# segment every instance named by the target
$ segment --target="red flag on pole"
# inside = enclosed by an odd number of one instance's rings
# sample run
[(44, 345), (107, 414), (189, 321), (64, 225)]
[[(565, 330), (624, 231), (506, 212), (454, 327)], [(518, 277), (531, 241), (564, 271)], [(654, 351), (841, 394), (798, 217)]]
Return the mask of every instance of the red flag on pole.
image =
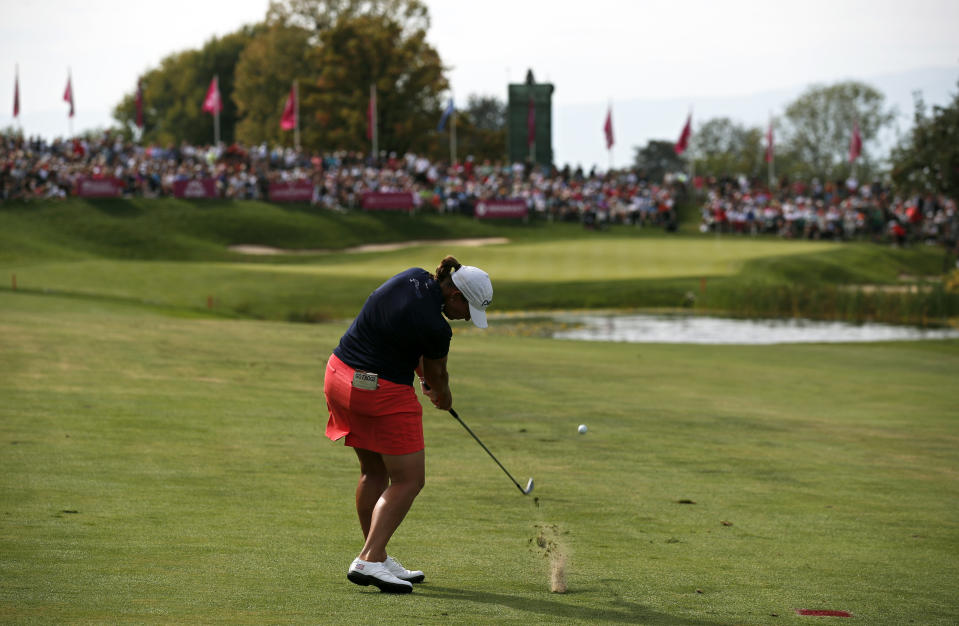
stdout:
[(850, 162), (855, 162), (858, 157), (861, 155), (862, 143), (858, 121), (857, 119), (854, 123), (853, 132), (850, 142), (849, 153), (849, 158)]
[(291, 89), (283, 111), (280, 123), (281, 129), (286, 130), (293, 130), (296, 126), (296, 98), (295, 87), (291, 85)]
[(143, 97), (142, 82), (138, 80), (135, 98), (136, 112), (136, 126), (142, 130), (144, 126), (143, 119)]
[(19, 92), (18, 71), (18, 67), (15, 72), (15, 87), (14, 94), (13, 117), (18, 118), (20, 106), (19, 101)]
[(215, 75), (211, 82), (204, 100), (202, 108), (203, 112), (216, 113), (221, 112), (223, 108), (218, 83), (218, 77)]
[(691, 132), (691, 113), (690, 113), (684, 126), (679, 139), (674, 147), (676, 154), (682, 154), (687, 149)]
[(527, 139), (528, 147), (532, 147), (535, 141), (535, 131), (536, 127), (535, 116), (535, 104), (532, 96), (530, 96), (528, 104), (528, 114), (527, 119), (528, 135)]
[(69, 103), (70, 107), (68, 115), (70, 118), (74, 117), (75, 110), (74, 103), (74, 98), (72, 88), (72, 83), (70, 75), (68, 73), (68, 80), (65, 91), (63, 97), (64, 101)]
[(773, 125), (772, 120), (770, 120), (768, 129), (767, 134), (767, 145), (765, 155), (765, 162), (769, 163), (773, 161), (774, 155), (774, 146)]
[(609, 107), (606, 119), (604, 126), (604, 131), (606, 142), (607, 150), (611, 149), (614, 144), (614, 139), (612, 122), (611, 111), (611, 107)]

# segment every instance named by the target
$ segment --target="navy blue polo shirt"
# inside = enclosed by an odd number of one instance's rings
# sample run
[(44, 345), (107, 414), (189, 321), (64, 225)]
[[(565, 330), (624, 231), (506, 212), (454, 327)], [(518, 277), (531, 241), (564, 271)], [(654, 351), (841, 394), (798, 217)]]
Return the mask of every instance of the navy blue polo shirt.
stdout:
[(414, 372), (421, 356), (431, 359), (440, 359), (448, 354), (452, 331), (442, 312), (443, 298), (440, 286), (427, 271), (419, 268), (411, 268), (387, 280), (370, 295), (359, 314), (343, 336), (334, 352), (339, 359), (353, 368), (379, 374), (382, 378), (400, 384), (412, 385)]

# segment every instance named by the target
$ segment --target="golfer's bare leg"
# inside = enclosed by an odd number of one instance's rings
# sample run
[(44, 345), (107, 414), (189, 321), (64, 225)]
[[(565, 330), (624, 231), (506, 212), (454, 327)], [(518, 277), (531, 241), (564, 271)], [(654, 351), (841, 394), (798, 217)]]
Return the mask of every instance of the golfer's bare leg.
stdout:
[(389, 484), (389, 476), (381, 454), (360, 448), (354, 448), (355, 452), (359, 460), (361, 473), (356, 490), (356, 509), (364, 538), (368, 537), (373, 511), (376, 504)]
[(395, 456), (391, 455), (381, 455), (389, 476), (390, 484), (377, 501), (372, 514), (370, 527), (364, 547), (359, 556), (363, 561), (382, 562), (387, 558), (386, 546), (395, 531), (403, 520), (413, 501), (423, 487), (425, 479), (425, 454), (422, 450), (413, 454)]

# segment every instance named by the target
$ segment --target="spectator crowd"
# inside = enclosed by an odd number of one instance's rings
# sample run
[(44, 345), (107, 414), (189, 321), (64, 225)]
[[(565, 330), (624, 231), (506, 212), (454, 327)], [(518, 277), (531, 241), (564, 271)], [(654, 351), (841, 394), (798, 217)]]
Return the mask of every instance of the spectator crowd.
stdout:
[(816, 179), (809, 182), (783, 180), (773, 193), (767, 187), (741, 177), (710, 181), (704, 188), (705, 201), (702, 205), (700, 231), (705, 232), (754, 234), (776, 234), (785, 238), (843, 240), (866, 239), (878, 242), (887, 241), (900, 245), (918, 243), (941, 244), (954, 249), (959, 235), (959, 216), (955, 199), (936, 194), (914, 195), (897, 194), (893, 189), (878, 181), (863, 186), (853, 179), (823, 183)]
[(460, 211), (471, 214), (476, 203), (493, 199), (524, 198), (532, 212), (555, 219), (580, 221), (598, 228), (611, 221), (645, 224), (675, 224), (673, 186), (649, 184), (632, 171), (610, 176), (567, 168), (552, 173), (523, 164), (475, 163), (471, 157), (452, 166), (412, 154), (384, 154), (374, 163), (362, 154), (342, 151), (323, 155), (264, 145), (248, 147), (236, 144), (226, 147), (181, 145), (168, 147), (142, 146), (107, 137), (95, 142), (79, 140), (51, 142), (0, 137), (0, 199), (62, 198), (75, 194), (78, 179), (111, 177), (123, 182), (123, 196), (172, 197), (175, 181), (206, 178), (214, 178), (220, 197), (232, 199), (268, 199), (269, 184), (278, 181), (311, 180), (314, 186), (313, 203), (332, 209), (358, 208), (360, 195), (368, 191), (390, 192), (409, 191), (439, 211)]
[[(474, 162), (473, 158), (451, 165), (413, 154), (382, 154), (375, 160), (357, 152), (312, 153), (265, 145), (195, 146), (184, 143), (167, 147), (143, 146), (106, 135), (96, 140), (44, 140), (0, 135), (0, 201), (17, 199), (64, 198), (75, 194), (79, 179), (113, 178), (121, 182), (123, 196), (171, 197), (177, 181), (212, 178), (221, 198), (267, 200), (271, 183), (308, 180), (313, 185), (313, 203), (331, 209), (356, 209), (364, 192), (412, 192), (421, 204), (439, 211), (471, 213), (478, 202), (500, 199), (524, 199), (532, 214), (555, 220), (578, 221), (591, 228), (620, 223), (676, 229), (678, 221), (675, 203), (686, 194), (685, 179), (668, 176), (662, 181), (651, 181), (635, 169), (604, 172), (534, 167), (522, 163)], [(755, 234), (768, 233), (787, 238), (868, 239), (906, 244), (922, 241), (954, 246), (959, 229), (955, 200), (933, 195), (910, 197), (899, 195), (883, 184), (858, 185), (855, 181), (825, 182), (782, 182), (773, 193), (758, 181), (740, 177), (693, 181), (692, 187), (703, 199), (701, 229), (705, 232)]]

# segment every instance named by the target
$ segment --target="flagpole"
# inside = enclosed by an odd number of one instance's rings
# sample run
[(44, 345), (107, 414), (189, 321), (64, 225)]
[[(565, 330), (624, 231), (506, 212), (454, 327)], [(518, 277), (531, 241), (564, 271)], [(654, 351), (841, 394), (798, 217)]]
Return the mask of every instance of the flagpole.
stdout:
[(769, 185), (771, 191), (775, 185), (774, 162), (774, 154), (771, 154), (769, 160), (768, 169)]
[(450, 151), (451, 157), (450, 166), (452, 167), (456, 162), (457, 157), (456, 150), (457, 146), (456, 141), (456, 119), (455, 108), (451, 114), (450, 141)]
[(72, 85), (72, 71), (70, 67), (68, 67), (68, 84), (70, 88), (70, 105), (71, 109), (68, 118), (68, 127), (69, 137), (72, 139), (74, 135), (73, 124), (74, 102), (73, 90)]
[(690, 199), (694, 199), (693, 198), (695, 191), (694, 183), (693, 183), (695, 176), (695, 159), (694, 154), (690, 150), (689, 177), (688, 181), (690, 192)]
[[(855, 158), (851, 159), (851, 179), (858, 180), (856, 176), (857, 163), (859, 154), (857, 154)], [(856, 123), (856, 129), (858, 129), (858, 120)], [(855, 134), (855, 129), (854, 132)]]
[(294, 113), (295, 119), (294, 140), (296, 152), (299, 152), (300, 148), (300, 126), (299, 103), (298, 81), (294, 80), (293, 88), (294, 90)]
[[(858, 116), (854, 122), (853, 136), (851, 140), (850, 152), (851, 168), (851, 178), (859, 182), (856, 175), (857, 165), (857, 161), (861, 154), (861, 137), (859, 129)], [(852, 146), (855, 146), (855, 156), (853, 156)]]
[[(695, 176), (695, 153), (690, 144), (689, 149), (689, 160), (688, 189), (690, 190), (689, 197), (690, 201), (694, 199), (695, 189), (693, 181)], [(692, 109), (690, 106), (688, 117), (690, 128), (690, 135), (692, 134), (691, 121)]]
[(144, 131), (144, 126), (142, 122), (143, 118), (142, 112), (143, 106), (143, 100), (142, 79), (138, 78), (135, 97), (134, 125), (136, 129), (135, 133), (136, 137), (135, 142), (141, 145)]
[(774, 187), (775, 176), (774, 171), (774, 165), (775, 153), (773, 139), (773, 117), (770, 111), (767, 148), (769, 152), (768, 167), (769, 185), (771, 192)]
[(608, 171), (610, 174), (613, 170), (613, 149), (611, 145), (608, 149), (608, 158), (609, 164)]
[[(609, 138), (607, 138), (608, 150), (608, 156), (609, 164), (608, 173), (612, 173), (613, 169), (613, 146), (614, 144), (609, 141)], [(612, 120), (611, 116), (612, 110), (612, 100), (610, 99), (608, 103), (608, 108), (607, 119), (610, 125), (610, 137), (612, 137)]]
[(14, 114), (21, 136), (23, 135), (22, 128), (22, 121), (19, 114), (19, 67), (17, 63), (15, 66), (15, 87), (14, 110)]
[(218, 147), (220, 142), (220, 122), (219, 111), (221, 107), (222, 97), (220, 94), (218, 75), (215, 75), (216, 86), (218, 102), (214, 109), (214, 121), (215, 125), (214, 132), (215, 146)]
[(378, 134), (376, 94), (376, 88), (375, 83), (371, 83), (370, 88), (370, 93), (371, 111), (370, 122), (372, 126), (371, 140), (372, 142), (372, 151), (373, 163), (375, 163), (378, 156)]
[[(607, 140), (608, 146), (608, 153), (609, 165), (608, 172), (612, 174), (613, 168), (613, 147), (614, 143)], [(612, 137), (611, 105), (612, 106), (611, 100), (610, 99), (608, 110), (608, 118), (610, 125), (610, 137)]]

